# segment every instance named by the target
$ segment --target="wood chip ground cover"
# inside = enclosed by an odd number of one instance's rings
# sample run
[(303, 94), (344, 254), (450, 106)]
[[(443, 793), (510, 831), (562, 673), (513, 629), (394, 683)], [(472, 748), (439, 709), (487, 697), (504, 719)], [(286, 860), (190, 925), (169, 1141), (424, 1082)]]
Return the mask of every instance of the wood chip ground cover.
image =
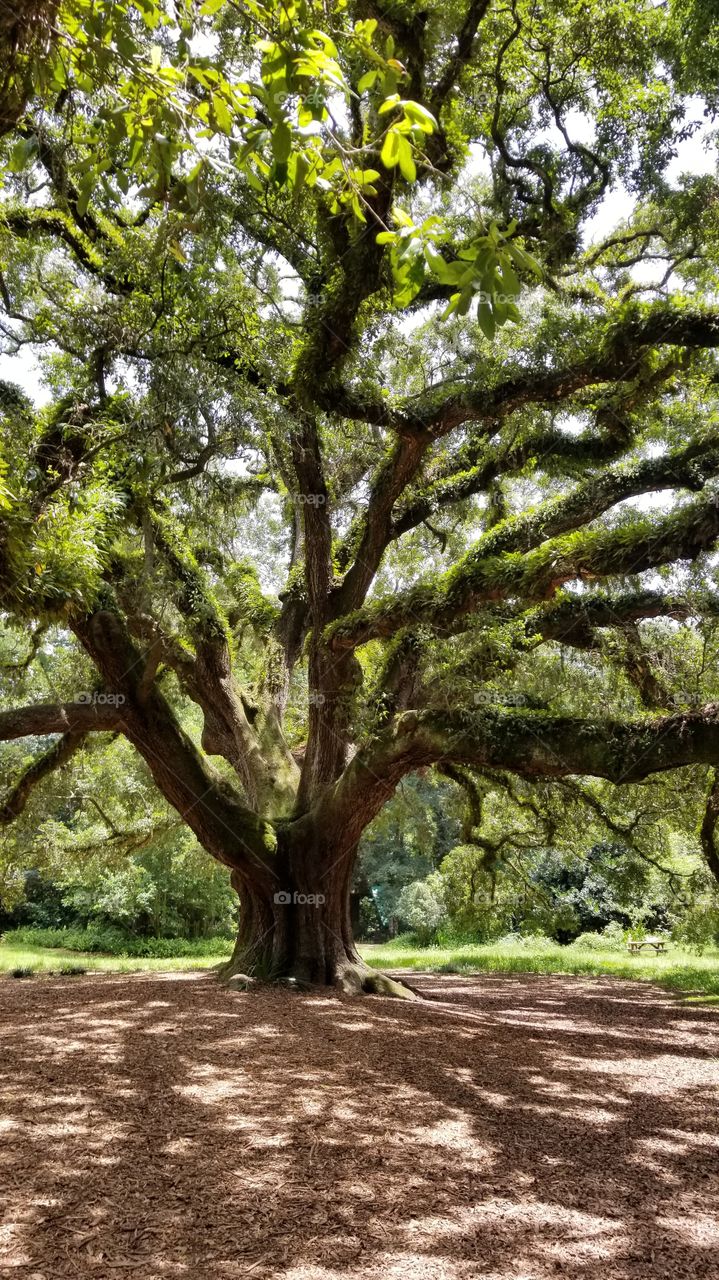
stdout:
[(716, 1010), (683, 1004), (651, 986), (607, 980), (523, 976), (417, 976), (425, 1003), (296, 995), (278, 990), (232, 994), (204, 973), (0, 980), (0, 1275), (6, 1280), (136, 1276), (146, 1280), (513, 1280), (648, 1280), (719, 1276), (719, 1016)]

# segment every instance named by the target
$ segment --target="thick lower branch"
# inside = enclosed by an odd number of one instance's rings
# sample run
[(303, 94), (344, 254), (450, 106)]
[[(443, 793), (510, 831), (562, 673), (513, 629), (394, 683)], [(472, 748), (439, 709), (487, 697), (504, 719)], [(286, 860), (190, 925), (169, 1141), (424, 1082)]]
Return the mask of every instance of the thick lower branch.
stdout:
[(338, 652), (367, 643), (371, 639), (393, 636), (401, 627), (422, 622), (434, 626), (447, 626), (481, 604), (517, 596), (530, 603), (548, 599), (564, 584), (579, 578), (591, 579), (634, 574), (684, 558), (691, 559), (714, 546), (719, 532), (719, 501), (715, 492), (709, 492), (662, 519), (651, 524), (638, 522), (633, 530), (619, 529), (583, 530), (572, 539), (554, 538), (523, 555), (516, 551), (485, 555), (482, 544), (435, 584), (422, 583), (403, 596), (377, 602), (333, 625), (326, 633), (327, 642)]
[(193, 831), (202, 845), (218, 860), (232, 867), (252, 867), (258, 878), (270, 883), (276, 842), (272, 826), (245, 805), (240, 796), (205, 760), (178, 722), (170, 705), (156, 686), (148, 692), (142, 688), (143, 657), (134, 646), (119, 615), (108, 611), (73, 620), (73, 629), (103, 677), (106, 687), (122, 700), (122, 731), (145, 761), (160, 792)]
[(67, 763), (87, 739), (87, 734), (80, 732), (70, 732), (65, 734), (52, 746), (33, 761), (15, 782), (6, 796), (0, 803), (0, 825), (8, 824), (22, 813), (33, 790), (46, 777)]
[(711, 704), (702, 711), (627, 722), (546, 715), (535, 711), (408, 712), (397, 719), (393, 731), (382, 736), (369, 748), (356, 754), (326, 802), (327, 810), (347, 814), (345, 829), (347, 839), (354, 837), (354, 814), (361, 815), (361, 830), (381, 808), (403, 776), (421, 767), (448, 762), (513, 772), (528, 778), (578, 776), (600, 776), (616, 784), (640, 781), (647, 776), (693, 764), (713, 764), (719, 761), (719, 704)]
[(111, 695), (113, 701), (101, 701), (106, 695), (81, 694), (78, 701), (69, 703), (35, 704), (0, 712), (0, 740), (11, 740), (29, 736), (40, 736), (52, 734), (83, 734), (93, 731), (107, 732), (124, 728), (122, 705)]

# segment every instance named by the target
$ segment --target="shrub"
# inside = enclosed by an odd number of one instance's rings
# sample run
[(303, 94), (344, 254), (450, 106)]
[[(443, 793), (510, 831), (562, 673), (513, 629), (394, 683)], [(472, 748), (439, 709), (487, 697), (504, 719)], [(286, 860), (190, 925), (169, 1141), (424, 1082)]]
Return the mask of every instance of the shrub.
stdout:
[(626, 940), (626, 934), (625, 930), (619, 922), (613, 921), (608, 924), (602, 932), (602, 937), (613, 942), (617, 948), (624, 947)]
[(438, 876), (433, 875), (424, 880), (408, 885), (403, 889), (398, 902), (398, 913), (401, 919), (407, 923), (415, 934), (420, 945), (427, 945), (435, 939), (439, 927), (446, 917), (446, 909), (440, 890)]
[(164, 959), (180, 957), (224, 956), (230, 949), (231, 945), (225, 938), (212, 938), (189, 941), (179, 938), (135, 937), (117, 929), (92, 925), (85, 928), (36, 928), (24, 926), (4, 935), (6, 941), (29, 947), (59, 948), (72, 951), (97, 954), (101, 953), (123, 957), (155, 958)]
[(448, 921), (437, 930), (436, 940), (439, 946), (443, 947), (454, 948), (462, 946), (475, 946), (484, 940), (474, 930), (465, 928), (458, 928), (452, 921)]
[(404, 932), (391, 939), (387, 945), (393, 949), (404, 950), (414, 950), (418, 944), (416, 936), (410, 932)]
[(622, 950), (625, 945), (625, 931), (618, 922), (611, 922), (600, 932), (585, 932), (578, 935), (572, 945), (585, 950), (607, 952)]

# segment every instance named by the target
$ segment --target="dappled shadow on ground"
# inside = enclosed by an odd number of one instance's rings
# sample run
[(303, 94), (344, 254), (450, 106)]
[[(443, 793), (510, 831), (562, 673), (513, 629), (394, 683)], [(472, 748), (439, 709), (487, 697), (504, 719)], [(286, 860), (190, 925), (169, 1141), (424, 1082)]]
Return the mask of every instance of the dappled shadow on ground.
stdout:
[(38, 1280), (62, 1276), (282, 1280), (534, 1280), (563, 1276), (578, 1280), (648, 1280), (719, 1276), (719, 1144), (717, 1120), (719, 1013), (681, 1004), (651, 987), (608, 980), (503, 976), (418, 978), (428, 1003), (292, 995), (281, 991), (241, 994), (224, 991), (207, 975), (98, 976), (0, 982), (0, 1274)]

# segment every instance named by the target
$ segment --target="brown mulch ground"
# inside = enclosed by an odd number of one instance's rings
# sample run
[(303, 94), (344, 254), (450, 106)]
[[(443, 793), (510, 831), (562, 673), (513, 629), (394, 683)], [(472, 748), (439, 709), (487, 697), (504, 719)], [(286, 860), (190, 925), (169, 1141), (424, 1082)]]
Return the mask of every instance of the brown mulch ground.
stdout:
[(417, 984), (432, 1000), (416, 1005), (377, 998), (306, 997), (277, 991), (243, 994), (224, 991), (208, 975), (115, 975), (0, 982), (0, 1274), (8, 1280), (53, 1280), (57, 1277), (182, 1277), (186, 1280), (546, 1280), (635, 1280), (719, 1276), (718, 1013), (683, 1004), (651, 987), (607, 980), (527, 977), (422, 977)]

